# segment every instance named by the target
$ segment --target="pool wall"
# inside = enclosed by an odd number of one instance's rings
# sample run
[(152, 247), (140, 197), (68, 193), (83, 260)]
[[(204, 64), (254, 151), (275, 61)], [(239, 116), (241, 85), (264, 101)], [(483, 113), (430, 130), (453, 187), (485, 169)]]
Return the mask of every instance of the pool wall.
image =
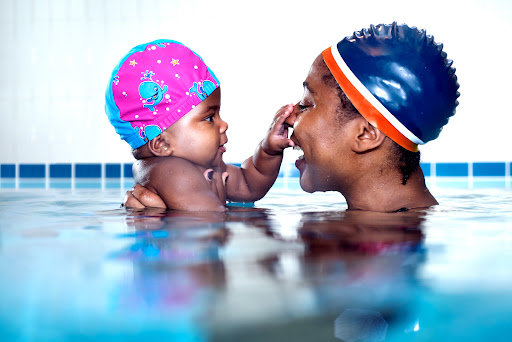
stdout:
[[(0, 57), (0, 109), (3, 130), (0, 136), (0, 163), (4, 169), (2, 178), (42, 176), (51, 179), (65, 177), (87, 178), (90, 170), (96, 176), (124, 175), (118, 166), (133, 162), (129, 147), (114, 131), (104, 113), (104, 95), (110, 74), (118, 61), (135, 45), (163, 37), (182, 41), (200, 54), (219, 79), (222, 86), (222, 117), (229, 125), (227, 150), (223, 159), (230, 163), (240, 163), (250, 156), (265, 134), (278, 108), (285, 104), (299, 102), (303, 92), (303, 82), (313, 61), (322, 50), (353, 32), (371, 24), (399, 22), (424, 28), (443, 44), (449, 58), (453, 59), (460, 85), (460, 104), (438, 139), (421, 147), (423, 161), (431, 164), (431, 175), (440, 175), (468, 177), (483, 171), (477, 162), (491, 163), (492, 174), (509, 174), (512, 151), (509, 135), (501, 131), (512, 124), (509, 104), (512, 69), (509, 62), (512, 46), (504, 43), (502, 33), (512, 32), (512, 1), (475, 0), (464, 4), (465, 15), (461, 15), (461, 3), (433, 0), (427, 3), (398, 0), (365, 2), (364, 11), (358, 2), (336, 1), (264, 1), (241, 3), (235, 0), (217, 1), (199, 0), (181, 1), (151, 0), (148, 8), (147, 0), (44, 0), (1, 0), (0, 5), (0, 42), (3, 47)], [(292, 164), (296, 158), (295, 151), (286, 151), (285, 164)]]
[[(118, 188), (122, 189), (131, 187), (133, 180), (132, 163), (59, 163), (57, 164), (0, 164), (0, 188), (103, 188)], [(462, 163), (420, 163), (429, 186), (475, 188), (510, 188), (512, 176), (512, 162), (484, 162)], [(287, 163), (282, 165), (277, 184), (287, 179), (299, 177), (299, 172), (293, 164)]]

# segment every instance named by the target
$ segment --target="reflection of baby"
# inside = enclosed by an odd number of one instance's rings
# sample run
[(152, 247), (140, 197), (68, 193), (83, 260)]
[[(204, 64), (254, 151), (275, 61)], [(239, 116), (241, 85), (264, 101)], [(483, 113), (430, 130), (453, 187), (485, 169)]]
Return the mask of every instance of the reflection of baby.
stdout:
[(240, 167), (225, 164), (222, 158), (227, 140), (227, 123), (220, 118), (221, 95), (219, 81), (198, 55), (179, 42), (168, 40), (160, 40), (134, 47), (120, 62), (114, 70), (106, 94), (106, 113), (115, 130), (133, 149), (132, 153), (137, 160), (133, 165), (134, 181), (160, 196), (163, 201), (162, 205), (170, 209), (201, 211), (224, 211), (226, 199), (242, 202), (258, 200), (266, 194), (275, 181), (282, 161), (283, 149), (294, 144), (288, 138), (287, 128), (283, 124), (293, 109), (292, 105), (285, 106), (276, 114), (272, 126), (252, 157), (248, 158)]

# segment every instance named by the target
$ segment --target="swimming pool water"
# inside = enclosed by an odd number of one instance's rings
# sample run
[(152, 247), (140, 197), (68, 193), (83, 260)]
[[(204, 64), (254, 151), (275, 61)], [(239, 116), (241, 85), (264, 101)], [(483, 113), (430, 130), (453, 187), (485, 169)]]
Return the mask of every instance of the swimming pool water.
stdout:
[(335, 193), (306, 194), (293, 182), (273, 188), (267, 197), (251, 206), (232, 208), (227, 214), (192, 214), (154, 210), (128, 211), (118, 207), (123, 193), (118, 189), (0, 189), (0, 341), (397, 341), (511, 341), (512, 334), (512, 189), (434, 189), (441, 206), (419, 213), (384, 214), (361, 212), (345, 212), (346, 205), (342, 197)]

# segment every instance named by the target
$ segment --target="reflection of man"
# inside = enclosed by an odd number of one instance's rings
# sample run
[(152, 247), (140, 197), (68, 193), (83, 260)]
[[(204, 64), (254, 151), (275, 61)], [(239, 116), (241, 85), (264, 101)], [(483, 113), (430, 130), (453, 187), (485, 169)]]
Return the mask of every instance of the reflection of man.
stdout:
[(360, 342), (358, 341), (375, 342), (384, 341), (387, 331), (388, 325), (380, 313), (376, 311), (357, 309), (347, 309), (335, 319), (335, 337), (344, 341), (345, 342)]
[[(422, 227), (425, 217), (425, 213), (411, 211), (400, 213), (381, 213), (351, 210), (338, 212), (317, 212), (303, 213), (297, 228), (299, 238), (304, 244), (304, 252), (296, 255), (300, 277), (294, 281), (311, 288), (315, 310), (332, 318), (336, 337), (342, 336), (344, 341), (379, 341), (367, 338), (374, 338), (412, 331), (417, 322), (416, 299), (423, 289), (418, 272), (425, 259), (424, 234)], [(290, 263), (290, 254), (276, 255), (260, 261), (262, 265), (270, 272), (282, 281), (284, 272), (283, 267)], [(347, 338), (350, 334), (354, 339)]]
[(350, 259), (370, 255), (381, 255), (413, 252), (421, 249), (424, 237), (421, 227), (425, 214), (420, 212), (388, 213), (380, 213), (365, 211), (347, 211), (343, 212), (323, 212), (303, 213), (301, 223), (298, 232), (306, 247), (306, 251), (313, 259), (326, 258), (332, 254), (333, 258), (346, 256)]

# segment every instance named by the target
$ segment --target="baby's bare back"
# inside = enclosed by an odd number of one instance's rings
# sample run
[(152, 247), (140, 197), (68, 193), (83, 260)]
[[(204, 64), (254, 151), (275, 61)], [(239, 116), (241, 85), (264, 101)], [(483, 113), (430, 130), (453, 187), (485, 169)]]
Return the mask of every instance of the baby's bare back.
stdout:
[[(203, 211), (221, 211), (225, 210), (225, 200), (226, 196), (223, 187), (219, 190), (218, 183), (214, 180), (219, 177), (208, 177), (208, 173), (206, 168), (192, 163), (184, 159), (170, 156), (172, 157), (152, 157), (136, 161), (133, 166), (134, 183), (139, 184), (160, 196), (166, 204), (168, 209)], [(214, 174), (221, 171), (217, 169)]]

